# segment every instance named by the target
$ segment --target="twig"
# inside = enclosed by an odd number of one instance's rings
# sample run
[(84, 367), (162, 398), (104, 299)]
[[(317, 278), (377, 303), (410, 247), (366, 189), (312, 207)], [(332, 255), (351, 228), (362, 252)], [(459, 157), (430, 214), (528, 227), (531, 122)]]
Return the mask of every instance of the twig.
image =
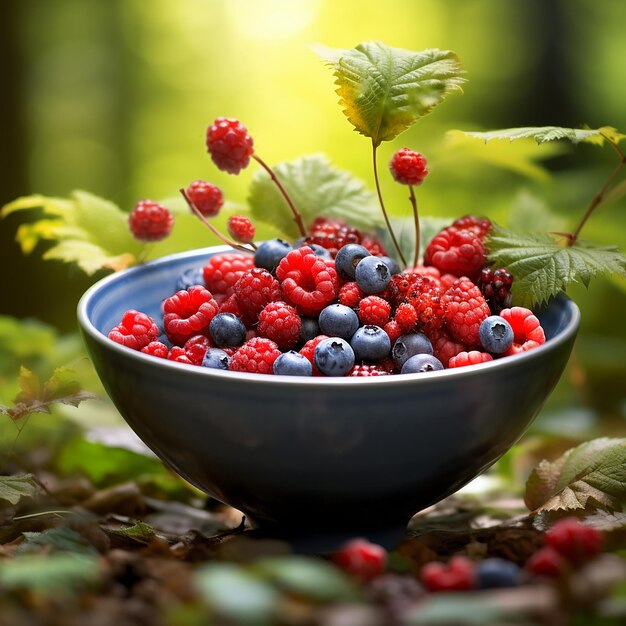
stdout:
[(418, 263), (420, 248), (420, 228), (419, 219), (418, 208), (413, 185), (409, 185), (409, 199), (411, 203), (413, 211), (414, 220), (415, 228), (415, 243), (413, 263), (413, 267), (417, 267)]

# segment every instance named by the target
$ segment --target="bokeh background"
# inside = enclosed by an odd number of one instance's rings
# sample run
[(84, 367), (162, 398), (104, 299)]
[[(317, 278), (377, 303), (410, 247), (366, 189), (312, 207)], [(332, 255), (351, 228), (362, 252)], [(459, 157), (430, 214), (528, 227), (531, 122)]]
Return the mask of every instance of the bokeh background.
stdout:
[[(435, 47), (456, 50), (469, 78), (463, 95), (452, 95), (441, 107), (395, 141), (380, 148), (381, 163), (404, 144), (427, 154), (432, 174), (418, 193), (423, 214), (455, 216), (470, 212), (487, 215), (504, 223), (532, 223), (548, 209), (565, 228), (573, 228), (616, 160), (610, 149), (591, 146), (500, 146), (497, 167), (476, 150), (464, 150), (449, 141), (448, 129), (487, 129), (529, 125), (592, 126), (610, 125), (626, 131), (625, 4), (622, 0), (445, 0), (430, 2), (411, 0), (151, 0), (3, 0), (0, 4), (0, 206), (17, 197), (35, 193), (64, 196), (77, 187), (101, 195), (129, 210), (137, 199), (170, 197), (195, 178), (205, 178), (221, 186), (229, 200), (244, 205), (251, 171), (236, 177), (216, 171), (205, 152), (204, 136), (207, 125), (220, 114), (240, 118), (249, 129), (258, 151), (270, 164), (314, 152), (326, 152), (337, 166), (350, 170), (372, 185), (368, 141), (353, 131), (337, 105), (330, 72), (310, 49), (314, 43), (345, 49), (370, 38), (408, 49)], [(626, 409), (626, 291), (619, 281), (603, 279), (571, 292), (583, 310), (583, 328), (572, 362), (542, 421), (545, 429), (583, 435), (623, 432)], [(18, 225), (30, 216), (21, 214), (0, 220), (0, 315), (39, 319), (67, 339), (76, 331), (74, 309), (79, 296), (93, 280), (74, 267), (40, 260), (45, 244), (24, 257), (14, 240)], [(588, 238), (626, 249), (626, 208), (624, 199), (602, 207), (583, 233)], [(388, 179), (383, 182), (392, 212), (401, 217), (410, 211), (403, 192)], [(206, 245), (214, 241), (207, 231)]]

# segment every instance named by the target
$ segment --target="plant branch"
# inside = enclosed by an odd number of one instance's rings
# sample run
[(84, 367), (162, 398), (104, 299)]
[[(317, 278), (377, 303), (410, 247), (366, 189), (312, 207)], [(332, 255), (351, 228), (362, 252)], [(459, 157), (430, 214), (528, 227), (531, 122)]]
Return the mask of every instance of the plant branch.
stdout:
[(418, 208), (415, 194), (413, 185), (409, 185), (409, 199), (411, 203), (413, 211), (414, 220), (415, 228), (415, 242), (413, 263), (413, 267), (417, 267), (418, 263), (420, 248), (420, 229)]

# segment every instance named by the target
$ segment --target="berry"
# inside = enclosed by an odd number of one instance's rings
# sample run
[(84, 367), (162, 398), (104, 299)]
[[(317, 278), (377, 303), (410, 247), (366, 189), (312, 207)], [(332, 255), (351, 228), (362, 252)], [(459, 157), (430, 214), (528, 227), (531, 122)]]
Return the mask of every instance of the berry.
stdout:
[(389, 167), (394, 180), (399, 183), (413, 186), (422, 184), (429, 172), (426, 168), (427, 162), (423, 155), (408, 148), (404, 148), (397, 151), (392, 158)]
[(441, 285), (441, 289), (444, 291), (450, 288), (458, 278), (455, 275), (448, 273), (441, 275), (439, 280)]
[(357, 330), (349, 341), (357, 360), (377, 361), (385, 357), (389, 354), (391, 347), (391, 342), (389, 336), (381, 327), (374, 325), (365, 325)]
[(387, 552), (382, 546), (371, 543), (365, 539), (361, 538), (355, 538), (345, 543), (336, 551), (330, 555), (332, 562), (344, 571), (364, 581), (369, 581), (382, 574), (385, 570), (387, 559)]
[(209, 327), (210, 336), (217, 347), (234, 347), (242, 345), (246, 338), (246, 328), (242, 321), (234, 314), (225, 312), (219, 313), (211, 320)]
[(270, 272), (274, 273), (279, 263), (293, 248), (288, 242), (278, 238), (266, 241), (260, 244), (254, 255), (254, 262), (257, 267), (264, 268)]
[(467, 346), (476, 347), (480, 346), (479, 331), (480, 325), (491, 313), (487, 304), (480, 290), (470, 279), (464, 277), (457, 280), (451, 288), (447, 290), (441, 298), (441, 302), (444, 307), (444, 315), (447, 328), (454, 339), (462, 342)]
[(448, 368), (456, 368), (488, 362), (493, 360), (493, 357), (488, 353), (472, 350), (471, 352), (463, 351), (450, 358), (448, 362)]
[(376, 255), (370, 251), (374, 256), (379, 256), (380, 260), (387, 265), (389, 269), (391, 274), (394, 275), (400, 273), (401, 271), (399, 264), (395, 260), (388, 256), (384, 255)]
[[(383, 258), (388, 259), (394, 263), (396, 262), (387, 256), (387, 252), (379, 240), (369, 236), (364, 236), (360, 244), (369, 251), (371, 255), (376, 256)], [(397, 271), (400, 271), (398, 267), (396, 263)]]
[(394, 316), (394, 318), (402, 330), (405, 332), (411, 331), (416, 325), (418, 321), (418, 314), (413, 305), (403, 302), (396, 309)]
[[(417, 316), (417, 325), (424, 330), (433, 330), (442, 326), (444, 319), (444, 310), (441, 300), (442, 293), (437, 280), (411, 272), (405, 272), (393, 276), (390, 285), (390, 295), (392, 302), (399, 307), (403, 304), (411, 304)], [(403, 319), (407, 325), (412, 319), (412, 313), (407, 309), (400, 309), (400, 324)], [(405, 331), (411, 330), (413, 326), (404, 328)]]
[(363, 246), (356, 244), (347, 244), (338, 250), (335, 259), (336, 270), (341, 278), (345, 280), (355, 280), (355, 270), (356, 266), (362, 259), (371, 255), (369, 251)]
[(537, 317), (528, 309), (521, 307), (511, 307), (513, 308), (501, 310), (500, 316), (511, 325), (514, 335), (514, 340), (513, 345), (503, 354), (506, 356), (526, 351), (537, 347), (545, 342), (545, 334)]
[(348, 244), (360, 244), (362, 238), (359, 231), (340, 220), (319, 217), (313, 223), (310, 229), (309, 235), (306, 239), (307, 244), (316, 244), (328, 249), (334, 259), (339, 249)]
[[(237, 295), (233, 294), (223, 300), (219, 306), (219, 313), (231, 313), (240, 318), (240, 320), (243, 316), (236, 296)], [(217, 302), (217, 296), (213, 296), (216, 298)]]
[(331, 337), (320, 342), (314, 350), (314, 364), (323, 375), (330, 376), (343, 376), (353, 368), (355, 360), (355, 355), (350, 345), (343, 339), (339, 337)]
[(431, 562), (424, 565), (421, 571), (421, 577), (423, 585), (430, 591), (462, 591), (474, 589), (476, 586), (476, 575), (474, 564), (467, 558), (460, 556), (456, 556), (451, 559), (447, 565), (439, 562)]
[(341, 304), (331, 304), (323, 309), (320, 313), (319, 318), (319, 327), (323, 333), (329, 336), (336, 336), (349, 340), (359, 327), (359, 318), (353, 309)]
[(355, 278), (358, 285), (363, 292), (367, 294), (378, 294), (385, 290), (391, 280), (391, 274), (388, 266), (377, 257), (373, 256), (369, 256), (362, 259), (357, 265), (355, 271)]
[(251, 221), (246, 216), (235, 215), (228, 218), (227, 225), (227, 229), (231, 237), (238, 243), (248, 244), (253, 241), (255, 233), (255, 228)]
[(140, 200), (135, 206), (129, 217), (129, 227), (134, 237), (138, 240), (144, 242), (152, 242), (159, 241), (167, 237), (170, 233), (174, 224), (174, 217), (167, 208), (157, 203), (150, 200)]
[(152, 341), (141, 349), (142, 353), (146, 354), (160, 358), (167, 358), (169, 350), (166, 345), (158, 341)]
[(229, 369), (230, 359), (229, 355), (223, 350), (219, 348), (208, 348), (202, 362), (202, 366), (213, 369), (227, 370)]
[(280, 356), (281, 352), (276, 343), (268, 339), (259, 337), (254, 337), (249, 340), (234, 353), (230, 361), (230, 370), (233, 371), (266, 374), (272, 374), (274, 361)]
[(429, 337), (433, 346), (433, 353), (447, 368), (450, 358), (466, 350), (465, 345), (453, 339), (445, 328), (440, 328), (429, 333)]
[(257, 330), (259, 336), (265, 337), (273, 341), (283, 350), (289, 350), (294, 346), (300, 337), (301, 323), (301, 318), (293, 307), (281, 301), (275, 301), (267, 304), (259, 314)]
[(430, 354), (416, 354), (405, 361), (401, 369), (401, 374), (423, 373), (442, 370), (444, 369), (443, 364), (437, 358)]
[(378, 296), (368, 296), (360, 300), (358, 314), (359, 318), (362, 324), (370, 324), (382, 327), (389, 321), (391, 310), (391, 306), (389, 302)]
[(321, 332), (318, 321), (316, 318), (301, 316), (301, 327), (299, 339), (299, 342), (303, 344), (316, 337), (321, 334)]
[(460, 277), (467, 276), (473, 279), (479, 275), (481, 269), (486, 263), (486, 254), (484, 245), (481, 238), (472, 230), (457, 230), (453, 228), (446, 228), (434, 237), (426, 249), (424, 259), (425, 265), (433, 265), (443, 273), (451, 273)]
[(299, 353), (306, 357), (312, 365), (313, 373), (314, 376), (319, 376), (320, 373), (315, 364), (314, 359), (314, 353), (317, 346), (323, 341), (329, 338), (328, 336), (321, 334), (306, 342), (302, 348), (300, 349)]
[(332, 260), (332, 256), (329, 250), (317, 244), (302, 244), (304, 245), (308, 245), (313, 251), (315, 255), (321, 258)]
[(276, 270), (276, 274), (281, 283), (284, 299), (295, 307), (301, 313), (308, 316), (317, 316), (323, 308), (334, 300), (338, 292), (339, 280), (333, 265), (316, 256), (308, 245), (287, 254), (280, 262)]
[(505, 308), (510, 308), (512, 301), (511, 288), (513, 281), (512, 275), (504, 268), (493, 270), (490, 268), (484, 268), (481, 272), (478, 285), (482, 292), (491, 309), (494, 313), (498, 313)]
[(135, 350), (140, 350), (152, 342), (156, 341), (159, 335), (159, 330), (154, 320), (149, 316), (144, 313), (131, 309), (124, 313), (120, 323), (114, 327), (108, 334), (108, 338), (115, 342)]
[(260, 268), (254, 268), (247, 271), (242, 275), (234, 286), (234, 290), (239, 308), (243, 317), (243, 321), (248, 325), (254, 323), (262, 309), (271, 302), (277, 301), (281, 299), (281, 290), (278, 281), (267, 270)]
[(232, 295), (234, 286), (244, 272), (254, 267), (254, 258), (249, 255), (245, 255), (231, 252), (227, 253), (217, 254), (210, 257), (203, 269), (204, 282), (209, 290), (215, 294), (224, 294), (228, 296)]
[(474, 232), (482, 239), (488, 234), (492, 226), (491, 221), (485, 217), (477, 217), (473, 215), (465, 215), (455, 220), (449, 228), (459, 230), (470, 230)]
[(388, 323), (384, 325), (384, 330), (388, 335), (390, 339), (392, 346), (398, 338), (404, 333), (397, 321), (392, 319)]
[(603, 535), (595, 529), (582, 524), (575, 518), (567, 518), (557, 522), (546, 532), (545, 539), (546, 545), (554, 549), (571, 563), (578, 566), (598, 555), (603, 550)]
[(190, 365), (194, 365), (188, 356), (183, 348), (178, 346), (174, 346), (169, 352), (167, 358), (169, 360)]
[(245, 127), (236, 119), (219, 117), (207, 130), (206, 145), (213, 161), (218, 168), (231, 174), (237, 174), (248, 166), (250, 158), (253, 153), (253, 141)]
[(486, 318), (479, 327), (479, 338), (482, 346), (488, 352), (496, 354), (501, 354), (507, 351), (512, 345), (514, 341), (514, 333), (509, 323), (503, 317), (494, 315)]
[(487, 558), (477, 564), (476, 569), (476, 576), (478, 588), (485, 589), (514, 587), (520, 585), (520, 569), (516, 564), (508, 560), (497, 558)]
[(542, 576), (552, 578), (560, 578), (569, 568), (568, 564), (561, 554), (551, 547), (547, 546), (542, 548), (533, 554), (526, 564), (526, 569), (531, 573), (537, 576)]
[(312, 376), (312, 364), (305, 356), (295, 351), (291, 350), (282, 354), (274, 361), (273, 368), (273, 373), (277, 375), (296, 376)]
[(338, 298), (340, 303), (351, 308), (356, 308), (361, 300), (365, 295), (356, 282), (346, 282), (339, 290)]
[(204, 217), (213, 217), (217, 215), (224, 203), (222, 191), (215, 185), (203, 180), (196, 180), (189, 185), (186, 190), (186, 195), (193, 204)]
[(190, 268), (181, 273), (181, 274), (178, 278), (176, 284), (176, 291), (186, 290), (193, 286), (197, 285), (204, 286), (203, 272), (202, 268)]
[(375, 377), (379, 376), (390, 375), (391, 372), (380, 366), (380, 364), (356, 364), (350, 371), (347, 375), (351, 377)]
[(433, 347), (427, 336), (422, 333), (415, 333), (401, 336), (394, 342), (392, 350), (392, 357), (395, 363), (398, 367), (402, 367), (408, 359), (418, 354), (428, 354), (432, 355), (433, 351)]
[(209, 324), (218, 311), (218, 306), (208, 290), (200, 286), (194, 286), (187, 290), (182, 290), (164, 301), (163, 305), (164, 317), (164, 328), (168, 338), (174, 345), (181, 345), (194, 335), (208, 333)]
[(207, 350), (212, 347), (213, 347), (210, 339), (204, 335), (195, 335), (186, 341), (183, 347), (186, 356), (193, 365), (201, 365)]

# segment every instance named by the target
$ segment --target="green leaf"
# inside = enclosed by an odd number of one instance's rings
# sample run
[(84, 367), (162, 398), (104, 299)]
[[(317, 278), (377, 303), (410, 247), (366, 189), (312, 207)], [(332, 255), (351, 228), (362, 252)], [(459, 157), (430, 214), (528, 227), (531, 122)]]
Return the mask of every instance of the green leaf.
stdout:
[(582, 444), (568, 451), (554, 462), (542, 461), (533, 471), (529, 477), (526, 487), (525, 502), (528, 508), (535, 512), (545, 511), (572, 510), (598, 507), (613, 511), (621, 511), (626, 501), (626, 439), (600, 438)]
[(24, 497), (33, 497), (37, 493), (39, 488), (37, 484), (34, 480), (32, 474), (26, 474), (24, 475), (0, 476), (0, 500), (5, 501), (12, 505), (16, 505)]
[[(310, 225), (316, 217), (323, 215), (344, 219), (354, 226), (372, 229), (383, 223), (374, 193), (367, 189), (364, 183), (347, 172), (334, 167), (325, 155), (315, 154), (302, 157), (290, 162), (283, 162), (274, 167), (274, 171), (303, 217), (306, 226)], [(296, 238), (299, 233), (287, 203), (264, 170), (258, 170), (254, 175), (248, 199), (252, 214), (254, 218), (272, 225), (282, 234), (289, 238)]]
[(341, 104), (348, 119), (359, 133), (372, 139), (374, 146), (393, 139), (444, 100), (450, 92), (461, 91), (461, 86), (465, 82), (458, 58), (454, 52), (431, 49), (415, 52), (387, 46), (379, 42), (365, 42), (349, 50), (318, 47), (317, 51), (333, 68)]
[(25, 540), (20, 545), (18, 549), (18, 555), (40, 552), (43, 547), (48, 552), (51, 548), (55, 551), (63, 551), (75, 553), (98, 555), (98, 551), (79, 533), (69, 528), (60, 527), (47, 529), (41, 532), (23, 532)]
[(558, 140), (567, 140), (573, 143), (587, 142), (602, 145), (607, 138), (616, 143), (622, 140), (626, 136), (616, 132), (613, 127), (604, 127), (597, 129), (579, 129), (548, 126), (544, 127), (525, 127), (497, 130), (485, 132), (457, 131), (467, 136), (482, 140), (486, 143), (492, 140), (503, 140), (514, 141), (522, 139), (534, 139), (538, 144)]
[(113, 529), (111, 528), (107, 528), (107, 532), (111, 534), (139, 541), (140, 542), (145, 542), (155, 535), (155, 531), (153, 527), (146, 523), (139, 520), (136, 520), (132, 525)]
[(403, 626), (481, 626), (511, 624), (519, 616), (517, 611), (500, 606), (489, 597), (464, 593), (445, 593), (443, 594), (434, 594), (426, 600), (416, 604), (415, 608), (410, 610), (403, 622)]
[(499, 267), (506, 267), (514, 277), (512, 292), (514, 304), (530, 307), (546, 302), (574, 282), (582, 282), (586, 287), (595, 275), (614, 273), (626, 277), (626, 257), (614, 247), (600, 246), (588, 241), (579, 240), (572, 246), (565, 246), (548, 234), (516, 233), (495, 225), (485, 241), (489, 261)]

